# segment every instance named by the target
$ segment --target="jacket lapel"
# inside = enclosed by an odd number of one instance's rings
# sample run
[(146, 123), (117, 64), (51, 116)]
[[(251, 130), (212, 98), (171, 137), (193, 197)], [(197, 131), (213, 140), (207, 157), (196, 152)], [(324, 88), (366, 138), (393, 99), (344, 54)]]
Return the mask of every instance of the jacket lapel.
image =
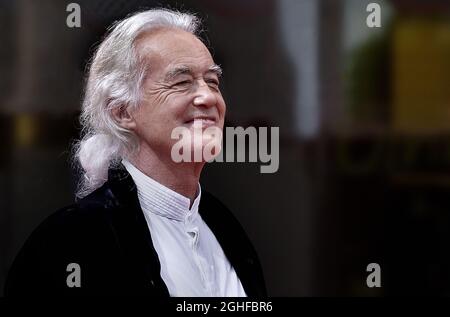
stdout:
[(199, 208), (199, 212), (205, 222), (214, 234), (226, 256), (236, 272), (248, 297), (266, 297), (267, 295), (261, 268), (256, 253), (247, 236), (238, 222), (227, 208), (209, 193), (204, 190)]

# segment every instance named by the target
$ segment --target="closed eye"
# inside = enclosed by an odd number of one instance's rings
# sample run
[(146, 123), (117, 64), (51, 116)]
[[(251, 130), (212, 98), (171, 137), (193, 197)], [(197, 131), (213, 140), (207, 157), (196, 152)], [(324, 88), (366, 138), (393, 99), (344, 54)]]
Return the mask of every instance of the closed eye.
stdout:
[(178, 82), (173, 85), (176, 86), (182, 86), (186, 85), (191, 84), (191, 81), (189, 80), (184, 80), (179, 82)]
[(210, 79), (212, 80), (207, 80), (206, 82), (210, 87), (214, 88), (218, 88), (219, 84), (219, 81), (214, 79)]

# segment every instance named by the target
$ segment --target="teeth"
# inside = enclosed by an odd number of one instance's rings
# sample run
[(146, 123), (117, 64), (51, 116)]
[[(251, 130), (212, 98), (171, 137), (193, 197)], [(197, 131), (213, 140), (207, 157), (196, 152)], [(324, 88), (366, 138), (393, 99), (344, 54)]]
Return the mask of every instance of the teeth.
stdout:
[(194, 126), (196, 126), (208, 124), (214, 123), (214, 121), (210, 119), (206, 119), (200, 118), (202, 119), (194, 119)]

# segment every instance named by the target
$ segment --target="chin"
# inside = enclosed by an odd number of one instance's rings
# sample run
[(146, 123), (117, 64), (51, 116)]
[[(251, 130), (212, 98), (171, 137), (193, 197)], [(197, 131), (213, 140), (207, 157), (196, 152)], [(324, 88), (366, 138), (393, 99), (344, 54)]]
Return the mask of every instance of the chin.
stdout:
[(192, 143), (191, 154), (194, 159), (194, 162), (206, 162), (210, 161), (220, 154), (222, 146), (222, 139), (217, 137), (212, 136), (202, 137), (201, 141), (197, 141)]

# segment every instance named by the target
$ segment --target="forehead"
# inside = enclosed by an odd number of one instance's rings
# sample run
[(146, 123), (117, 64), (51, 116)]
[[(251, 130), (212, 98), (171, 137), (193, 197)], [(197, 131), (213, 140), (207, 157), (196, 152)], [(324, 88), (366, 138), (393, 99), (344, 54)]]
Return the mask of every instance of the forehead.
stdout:
[(144, 59), (151, 69), (151, 74), (162, 75), (180, 66), (186, 66), (195, 71), (203, 72), (215, 64), (210, 53), (206, 47), (197, 37), (190, 33), (181, 30), (164, 28), (164, 29), (153, 30), (149, 32), (145, 32), (139, 36), (136, 42), (137, 51), (140, 57)]

